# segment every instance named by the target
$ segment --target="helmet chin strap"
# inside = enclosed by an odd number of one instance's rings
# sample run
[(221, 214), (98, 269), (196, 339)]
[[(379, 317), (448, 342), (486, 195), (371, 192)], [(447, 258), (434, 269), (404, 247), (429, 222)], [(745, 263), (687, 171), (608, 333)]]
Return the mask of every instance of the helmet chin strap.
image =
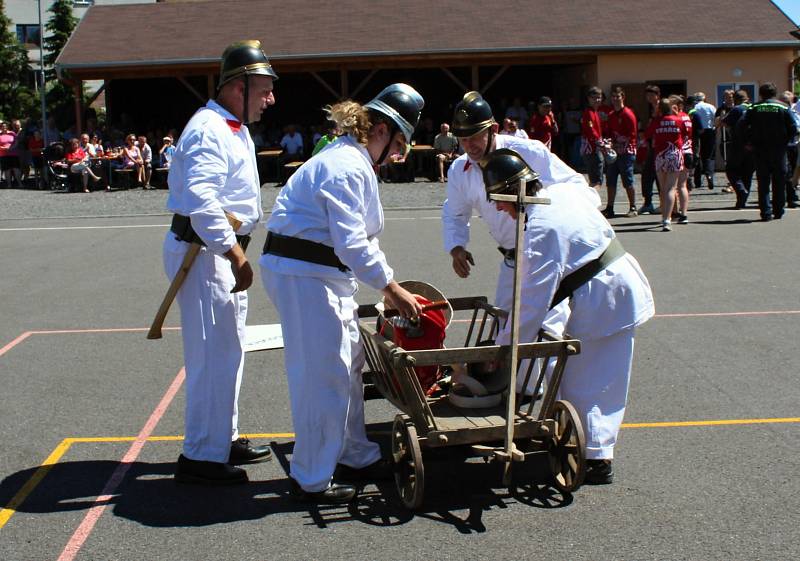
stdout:
[(490, 126), (488, 130), (489, 132), (487, 140), (487, 144), (484, 153), (483, 158), (487, 157), (491, 151), (492, 145), (494, 138), (494, 131), (492, 126)]
[(392, 143), (395, 135), (399, 130), (398, 126), (392, 121), (391, 124), (387, 123), (387, 128), (389, 131), (389, 138), (386, 145), (378, 159), (375, 165), (382, 165), (388, 155), (389, 150)]
[(243, 77), (244, 88), (243, 91), (243, 107), (241, 123), (246, 125), (249, 121), (248, 117), (249, 101), (249, 76), (245, 73)]

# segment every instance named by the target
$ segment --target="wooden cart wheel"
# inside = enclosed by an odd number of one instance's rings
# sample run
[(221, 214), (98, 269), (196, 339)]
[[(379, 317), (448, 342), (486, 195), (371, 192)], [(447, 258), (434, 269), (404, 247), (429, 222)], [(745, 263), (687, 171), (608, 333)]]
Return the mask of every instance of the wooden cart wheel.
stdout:
[(562, 492), (573, 492), (580, 486), (584, 479), (586, 466), (585, 455), (585, 438), (581, 420), (572, 404), (567, 401), (555, 401), (552, 418), (556, 421), (556, 428), (555, 433), (547, 442), (551, 470), (554, 480), (555, 487)]
[(392, 432), (392, 452), (395, 465), (395, 479), (398, 493), (404, 506), (409, 509), (416, 509), (421, 506), (424, 493), (424, 470), (421, 451), (416, 430), (410, 419), (402, 415), (398, 415), (395, 419)]

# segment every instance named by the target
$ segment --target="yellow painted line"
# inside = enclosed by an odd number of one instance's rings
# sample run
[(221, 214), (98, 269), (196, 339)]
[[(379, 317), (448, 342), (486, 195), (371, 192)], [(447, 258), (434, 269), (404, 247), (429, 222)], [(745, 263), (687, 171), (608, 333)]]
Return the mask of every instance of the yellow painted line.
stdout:
[(52, 468), (68, 450), (76, 440), (72, 438), (65, 438), (61, 442), (45, 460), (31, 477), (0, 512), (0, 529), (6, 524), (16, 511), (16, 510), (38, 485)]
[(800, 423), (800, 417), (791, 417), (789, 418), (744, 419), (715, 420), (697, 421), (660, 422), (642, 423), (627, 423), (622, 425), (622, 428), (661, 428), (684, 427), (711, 426), (740, 425), (768, 424), (783, 423)]

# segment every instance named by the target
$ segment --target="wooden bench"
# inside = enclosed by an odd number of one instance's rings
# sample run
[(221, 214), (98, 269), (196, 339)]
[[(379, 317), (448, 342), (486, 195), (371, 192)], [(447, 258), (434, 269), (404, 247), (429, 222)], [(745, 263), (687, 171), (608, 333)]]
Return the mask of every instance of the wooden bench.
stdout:
[(162, 188), (168, 188), (168, 179), (169, 167), (159, 167), (153, 169), (153, 172), (151, 180), (155, 187)]

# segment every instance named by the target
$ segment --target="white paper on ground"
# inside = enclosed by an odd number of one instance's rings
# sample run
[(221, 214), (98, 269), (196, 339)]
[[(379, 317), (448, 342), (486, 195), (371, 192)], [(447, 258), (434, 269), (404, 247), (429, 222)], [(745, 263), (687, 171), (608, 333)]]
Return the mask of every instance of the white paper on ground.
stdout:
[(268, 324), (264, 325), (246, 325), (245, 336), (244, 351), (249, 352), (274, 349), (279, 349), (284, 347), (283, 338), (280, 324)]

